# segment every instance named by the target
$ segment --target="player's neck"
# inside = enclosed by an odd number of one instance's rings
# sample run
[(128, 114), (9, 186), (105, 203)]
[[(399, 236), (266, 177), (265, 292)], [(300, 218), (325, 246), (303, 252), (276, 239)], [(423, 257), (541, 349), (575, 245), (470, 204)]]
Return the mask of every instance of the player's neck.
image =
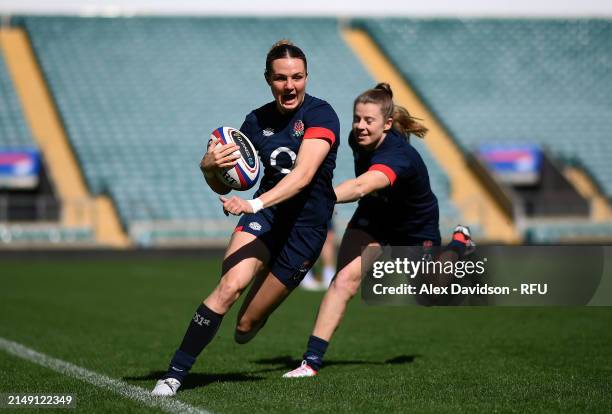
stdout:
[(383, 132), (383, 133), (380, 139), (372, 146), (371, 151), (373, 151), (377, 149), (381, 146), (387, 135), (387, 132)]

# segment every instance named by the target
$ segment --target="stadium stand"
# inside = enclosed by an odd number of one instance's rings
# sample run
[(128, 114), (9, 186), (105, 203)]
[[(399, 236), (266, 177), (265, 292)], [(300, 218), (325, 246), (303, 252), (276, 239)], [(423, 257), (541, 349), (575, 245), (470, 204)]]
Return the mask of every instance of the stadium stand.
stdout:
[(580, 222), (564, 222), (562, 223), (542, 223), (530, 225), (526, 230), (526, 242), (532, 243), (582, 242), (608, 242), (612, 241), (612, 223)]
[[(64, 245), (75, 243), (80, 245), (92, 243), (94, 239), (93, 229), (87, 228), (68, 228), (54, 222), (44, 220), (46, 212), (41, 213), (43, 222), (9, 222), (9, 196), (13, 200), (20, 197), (10, 193), (6, 188), (0, 194), (0, 246), (24, 246), (57, 244)], [(0, 53), (0, 149), (29, 149), (38, 148), (30, 132), (5, 61), (3, 53)], [(42, 205), (49, 204), (49, 196), (42, 196)]]
[[(612, 197), (612, 149), (609, 133), (612, 128), (612, 55), (609, 46), (612, 42), (612, 22), (603, 20), (523, 20), (374, 19), (359, 21), (356, 25), (368, 32), (405, 76), (466, 152), (481, 143), (529, 142), (542, 144), (551, 154), (571, 165), (578, 165), (588, 172), (610, 201)], [(596, 226), (578, 222), (553, 232), (546, 240), (553, 241), (556, 234), (583, 236)]]
[[(211, 224), (196, 232), (206, 238), (220, 237), (233, 227), (235, 220), (222, 214), (217, 197), (205, 188), (198, 165), (211, 130), (221, 124), (239, 126), (248, 111), (270, 100), (269, 90), (263, 79), (264, 55), (281, 34), (303, 47), (309, 59), (309, 93), (327, 99), (337, 111), (341, 121), (343, 145), (340, 151), (335, 181), (353, 177), (352, 157), (345, 142), (352, 117), (352, 102), (357, 93), (372, 86), (373, 80), (343, 42), (336, 19), (182, 18), (130, 18), (25, 17), (23, 21), (56, 102), (67, 132), (80, 163), (92, 194), (109, 194), (114, 201), (125, 228), (139, 244), (158, 244), (182, 238), (194, 238), (193, 220)], [(449, 188), (448, 179), (422, 147), (418, 145), (430, 168), (432, 184), (439, 197), (443, 216), (454, 222), (458, 213), (448, 198)], [(355, 206), (338, 206), (338, 220), (341, 224), (349, 219)]]
[(0, 50), (0, 148), (32, 148), (36, 146), (29, 131), (7, 69), (3, 55)]
[(14, 247), (59, 245), (64, 246), (74, 244), (81, 246), (94, 244), (94, 236), (93, 231), (89, 228), (68, 228), (53, 224), (30, 225), (22, 224), (17, 224), (5, 225), (0, 223), (0, 246), (9, 246)]

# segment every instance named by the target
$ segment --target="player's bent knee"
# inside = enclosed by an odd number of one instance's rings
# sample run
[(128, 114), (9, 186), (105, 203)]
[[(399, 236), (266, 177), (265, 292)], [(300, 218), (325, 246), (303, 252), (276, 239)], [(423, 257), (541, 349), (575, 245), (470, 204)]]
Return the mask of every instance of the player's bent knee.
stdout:
[(234, 302), (238, 299), (241, 293), (242, 288), (239, 284), (225, 278), (221, 280), (219, 285), (215, 291), (214, 299), (221, 307), (228, 308), (232, 306)]
[(339, 273), (333, 281), (332, 286), (336, 291), (344, 296), (351, 298), (357, 293), (360, 284), (360, 280), (352, 277), (348, 274), (344, 273)]

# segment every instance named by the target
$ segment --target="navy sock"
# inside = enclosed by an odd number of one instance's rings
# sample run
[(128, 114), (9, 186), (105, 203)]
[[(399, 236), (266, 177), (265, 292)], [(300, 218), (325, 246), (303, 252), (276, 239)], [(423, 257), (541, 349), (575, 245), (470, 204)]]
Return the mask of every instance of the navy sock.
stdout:
[(196, 311), (188, 327), (182, 342), (179, 348), (174, 355), (165, 378), (172, 377), (182, 382), (195, 362), (196, 359), (205, 347), (209, 344), (216, 334), (223, 318), (223, 315), (218, 314), (210, 309), (206, 305), (201, 304)]
[(176, 379), (182, 382), (195, 362), (197, 358), (178, 349), (175, 353), (170, 363), (170, 365), (164, 379), (171, 377)]
[(453, 240), (448, 244), (446, 249), (449, 250), (456, 252), (458, 254), (459, 258), (463, 257), (467, 248), (465, 243), (463, 243), (457, 240)]
[(323, 363), (323, 358), (329, 344), (328, 342), (322, 339), (312, 335), (309, 338), (307, 346), (307, 350), (303, 356), (304, 360), (306, 360), (309, 366), (318, 372), (321, 368)]

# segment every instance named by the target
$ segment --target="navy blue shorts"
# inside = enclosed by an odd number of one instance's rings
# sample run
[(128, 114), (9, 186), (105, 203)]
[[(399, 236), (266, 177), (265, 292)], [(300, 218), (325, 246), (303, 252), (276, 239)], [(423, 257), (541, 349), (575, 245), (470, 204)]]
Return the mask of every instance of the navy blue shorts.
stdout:
[(397, 225), (378, 215), (366, 213), (358, 208), (355, 212), (348, 225), (347, 229), (361, 230), (367, 233), (382, 245), (399, 246), (418, 246), (422, 245), (437, 246), (441, 245), (441, 238), (439, 233), (439, 229), (431, 230), (422, 234), (419, 232), (411, 232), (397, 229)]
[(235, 231), (243, 231), (254, 235), (266, 245), (270, 254), (268, 267), (274, 276), (290, 289), (297, 287), (318, 258), (320, 254), (327, 235), (327, 225), (312, 227), (299, 227), (288, 224), (275, 223), (274, 227), (262, 212), (254, 214), (243, 215), (240, 219)]

